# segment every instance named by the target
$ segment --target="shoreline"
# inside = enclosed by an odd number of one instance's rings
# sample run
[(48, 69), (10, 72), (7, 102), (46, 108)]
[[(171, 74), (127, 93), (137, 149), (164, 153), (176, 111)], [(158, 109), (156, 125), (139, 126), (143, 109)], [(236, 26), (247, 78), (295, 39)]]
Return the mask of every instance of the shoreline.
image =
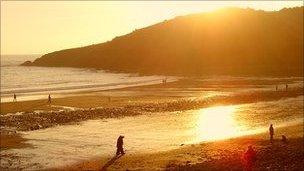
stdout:
[[(187, 79), (169, 83), (134, 87), (105, 91), (101, 91), (82, 96), (67, 97), (61, 98), (53, 98), (51, 104), (48, 104), (46, 100), (39, 100), (15, 102), (1, 103), (1, 116), (0, 123), (2, 127), (0, 131), (8, 127), (13, 128), (17, 131), (25, 131), (41, 129), (59, 125), (71, 124), (91, 119), (115, 118), (119, 117), (140, 115), (149, 112), (169, 112), (190, 110), (222, 105), (246, 104), (260, 102), (274, 101), (289, 98), (294, 98), (303, 96), (303, 87), (295, 87), (291, 88), (287, 91), (264, 90), (246, 91), (239, 91), (232, 90), (233, 93), (226, 91), (221, 87), (211, 91), (200, 88), (213, 87), (214, 82), (208, 85), (203, 84), (202, 80)], [(194, 90), (184, 91), (191, 86)], [(231, 83), (225, 86), (231, 88)], [(273, 79), (268, 83), (273, 84)], [(266, 81), (262, 80), (263, 84)], [(240, 85), (238, 80), (238, 87)], [(221, 82), (217, 84), (223, 84)]]
[[(209, 107), (219, 105), (247, 104), (251, 103), (272, 101), (289, 98), (294, 98), (303, 96), (303, 89), (299, 88), (288, 92), (268, 92), (240, 93), (233, 95), (218, 95), (213, 97), (205, 98), (174, 97), (169, 96), (165, 97), (154, 96), (148, 97), (144, 96), (112, 97), (110, 101), (106, 96), (93, 96), (81, 97), (81, 99), (72, 97), (68, 98), (54, 99), (51, 105), (41, 101), (34, 101), (10, 103), (1, 103), (1, 118), (0, 123), (4, 128), (7, 127), (16, 128), (17, 131), (25, 131), (41, 129), (59, 125), (69, 124), (92, 119), (115, 118), (127, 116), (134, 116), (149, 112), (166, 112), (183, 111)], [(26, 112), (18, 113), (13, 113), (22, 110)]]
[[(154, 85), (161, 84), (161, 79), (153, 79), (155, 80), (144, 81), (140, 81), (132, 83), (128, 83), (128, 82), (120, 84), (116, 83), (104, 85), (95, 85), (87, 86), (87, 88), (59, 88), (55, 90), (49, 89), (44, 88), (46, 89), (43, 91), (25, 92), (21, 92), (15, 91), (18, 95), (18, 101), (21, 102), (27, 101), (42, 100), (50, 94), (54, 95), (56, 98), (60, 98), (71, 97), (80, 96), (86, 94), (91, 94), (95, 92), (108, 91), (124, 89), (126, 89), (134, 87), (138, 87)], [(7, 103), (12, 102), (12, 98), (13, 92), (9, 93), (5, 92), (5, 96), (1, 96), (1, 103)], [(168, 83), (177, 81), (179, 79), (175, 78), (168, 78)]]
[[(303, 81), (302, 77), (273, 77), (273, 79), (266, 77), (232, 77), (232, 80), (229, 76), (219, 77), (225, 80), (218, 80), (213, 77), (207, 77), (181, 78), (173, 76), (169, 76), (173, 78), (168, 78), (166, 84), (163, 84), (161, 79), (157, 79), (153, 80), (136, 82), (136, 84), (132, 84), (128, 83), (116, 85), (113, 88), (103, 89), (104, 85), (91, 85), (95, 88), (73, 89), (69, 89), (63, 88), (67, 92), (60, 90), (56, 91), (32, 92), (32, 95), (26, 95), (29, 93), (21, 93), (21, 96), (17, 95), (18, 102), (22, 102), (40, 100), (46, 100), (49, 93), (54, 95), (55, 98), (66, 98), (82, 96), (90, 96), (95, 93), (103, 92), (111, 97), (111, 93), (106, 92), (127, 91), (132, 91), (136, 90), (138, 91), (168, 88), (174, 88), (178, 89), (182, 88), (187, 89), (199, 89), (207, 91), (214, 91), (226, 89), (241, 88), (257, 88), (261, 89), (263, 86), (268, 85), (285, 84), (286, 83), (291, 84), (296, 84)], [(1, 103), (9, 103), (13, 101), (13, 92), (12, 94), (1, 97)], [(278, 91), (284, 91), (283, 89)], [(128, 86), (125, 84), (130, 84)], [(246, 85), (249, 83), (250, 85)]]

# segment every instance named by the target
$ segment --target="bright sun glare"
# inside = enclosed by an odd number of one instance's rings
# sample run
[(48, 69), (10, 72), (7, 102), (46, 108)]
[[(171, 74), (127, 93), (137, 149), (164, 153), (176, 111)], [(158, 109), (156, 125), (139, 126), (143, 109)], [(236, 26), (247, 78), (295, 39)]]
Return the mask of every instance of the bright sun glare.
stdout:
[(216, 140), (234, 136), (237, 134), (237, 124), (235, 120), (234, 119), (234, 113), (237, 107), (233, 106), (216, 106), (218, 107), (213, 107), (202, 109), (199, 112), (199, 116), (197, 126), (198, 135), (200, 140)]

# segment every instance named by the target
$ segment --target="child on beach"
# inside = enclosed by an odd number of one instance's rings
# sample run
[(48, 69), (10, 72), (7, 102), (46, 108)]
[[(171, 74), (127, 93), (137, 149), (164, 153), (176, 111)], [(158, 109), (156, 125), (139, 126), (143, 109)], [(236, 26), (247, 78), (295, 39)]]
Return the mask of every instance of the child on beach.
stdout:
[(252, 171), (253, 165), (256, 160), (256, 153), (252, 147), (253, 146), (249, 145), (247, 150), (244, 154), (243, 158), (244, 162), (244, 170), (247, 171)]
[(285, 145), (286, 144), (288, 143), (287, 139), (285, 135), (282, 135), (282, 141)]

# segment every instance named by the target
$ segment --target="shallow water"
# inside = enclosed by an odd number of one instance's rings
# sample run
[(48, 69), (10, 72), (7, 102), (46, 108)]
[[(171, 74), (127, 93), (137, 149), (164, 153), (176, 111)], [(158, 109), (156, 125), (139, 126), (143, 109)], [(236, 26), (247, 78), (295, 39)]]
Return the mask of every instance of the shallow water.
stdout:
[[(69, 125), (61, 126), (40, 130), (24, 132), (24, 137), (29, 139), (28, 143), (33, 144), (32, 148), (15, 149), (2, 151), (1, 154), (12, 154), (18, 157), (12, 161), (14, 166), (30, 169), (39, 169), (51, 167), (56, 167), (73, 163), (99, 156), (112, 156), (115, 152), (116, 139), (120, 135), (125, 135), (125, 148), (128, 153), (151, 152), (155, 152), (177, 148), (182, 144), (187, 144), (198, 143), (204, 141), (210, 141), (251, 134), (267, 131), (270, 123), (273, 123), (277, 127), (302, 123), (303, 119), (303, 95), (296, 98), (290, 98), (283, 100), (267, 102), (261, 102), (241, 105), (219, 106), (181, 112), (153, 113), (139, 116), (86, 121), (76, 125)], [(6, 158), (2, 158), (1, 166), (7, 164)]]
[(19, 66), (20, 64), (27, 60), (33, 60), (39, 56), (1, 56), (1, 102), (5, 102), (12, 101), (12, 95), (16, 92), (18, 101), (22, 101), (47, 98), (47, 96), (50, 92), (54, 97), (62, 97), (64, 92), (66, 94), (84, 91), (90, 91), (114, 89), (119, 88), (142, 85), (158, 84), (162, 82), (162, 79), (167, 78), (168, 83), (177, 79), (174, 77), (168, 77), (156, 75), (152, 76), (139, 76), (138, 74), (120, 73), (112, 73), (101, 70), (82, 68), (52, 67)]
[[(9, 56), (1, 55), (1, 102), (8, 102), (12, 101), (13, 94), (16, 93), (18, 101), (23, 101), (39, 99), (47, 99), (49, 92), (55, 98), (74, 95), (79, 92), (88, 92), (121, 88), (135, 86), (157, 84), (161, 83), (164, 78), (169, 82), (179, 79), (179, 77), (162, 76), (158, 75), (150, 76), (141, 76), (136, 74), (124, 73), (112, 73), (101, 70), (82, 68), (50, 67), (18, 66), (26, 60), (34, 60), (40, 56), (15, 56), (11, 55)], [(186, 91), (190, 92), (199, 90), (204, 91), (212, 91), (220, 88), (224, 85), (226, 91), (236, 92), (237, 91), (273, 90), (277, 83), (279, 86), (279, 90), (284, 90), (285, 83), (288, 83), (289, 87), (303, 87), (303, 78), (299, 77), (243, 77), (221, 76), (212, 76), (208, 77), (202, 77), (201, 80), (205, 84), (211, 86), (207, 88), (188, 88), (177, 89), (173, 88), (164, 90), (167, 91)]]

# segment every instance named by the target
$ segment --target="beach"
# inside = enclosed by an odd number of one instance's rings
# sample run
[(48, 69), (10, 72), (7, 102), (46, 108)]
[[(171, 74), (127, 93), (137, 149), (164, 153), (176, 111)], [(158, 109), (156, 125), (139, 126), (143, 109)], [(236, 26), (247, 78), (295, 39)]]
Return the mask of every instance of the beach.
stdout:
[[(1, 143), (2, 169), (20, 169), (97, 170), (105, 166), (110, 170), (169, 170), (208, 169), (223, 170), (227, 163), (238, 170), (242, 168), (239, 158), (249, 144), (254, 146), (264, 156), (272, 148), (280, 149), (282, 145), (280, 141), (280, 134), (288, 135), (290, 149), (277, 155), (294, 155), (298, 157), (294, 165), (279, 164), (275, 166), (266, 158), (261, 158), (258, 167), (262, 168), (271, 167), (277, 168), (285, 167), (299, 169), (299, 162), (303, 161), (303, 153), (294, 149), (301, 149), (303, 120), (303, 85), (291, 82), (288, 91), (283, 90), (277, 91), (273, 90), (273, 86), (283, 80), (251, 80), (248, 86), (248, 81), (237, 79), (232, 81), (197, 79), (180, 79), (182, 80), (164, 84), (159, 84), (85, 93), (76, 93), (67, 97), (53, 98), (50, 105), (46, 99), (1, 103)], [(112, 158), (115, 150), (114, 144), (119, 133), (126, 134), (126, 141), (127, 154), (118, 159)], [(268, 144), (267, 124), (274, 121), (276, 130), (276, 143), (273, 147)], [(43, 156), (50, 161), (46, 163), (39, 160), (41, 151), (50, 150), (50, 156)], [(225, 130), (209, 131), (217, 128), (207, 124), (211, 122), (219, 122)], [(71, 155), (80, 155), (64, 163), (58, 161), (69, 159)], [(255, 117), (267, 111), (270, 117), (266, 115), (260, 118)], [(84, 138), (89, 138), (84, 142), (77, 142)], [(230, 112), (234, 113), (234, 118), (230, 118)], [(170, 141), (170, 134), (175, 136)], [(61, 148), (66, 149), (58, 154)], [(149, 129), (157, 129), (149, 133)], [(46, 148), (49, 144), (54, 148)], [(273, 160), (280, 160), (279, 156)], [(143, 124), (149, 120), (148, 125)], [(54, 163), (59, 163), (55, 168)], [(251, 116), (251, 112), (257, 113)], [(76, 149), (81, 150), (78, 154)], [(60, 131), (61, 136), (57, 137)], [(272, 108), (277, 105), (277, 109)], [(105, 139), (101, 137), (109, 136)], [(27, 159), (31, 155), (31, 160)], [(146, 149), (144, 144), (148, 145)], [(154, 139), (150, 139), (153, 135)]]
[(206, 171), (238, 170), (251, 171), (296, 171), (304, 170), (304, 129), (303, 26), (303, 1), (255, 2), (168, 1), (130, 2), (85, 1), (57, 2), (8, 2), (1, 2), (1, 44), (0, 65), (1, 74), (0, 89), (0, 170), (9, 171), (22, 170), (53, 171), (70, 170), (157, 171), (161, 170), (172, 171)]
[[(164, 152), (157, 152), (150, 154), (127, 154), (118, 158), (113, 157), (93, 159), (70, 166), (57, 169), (58, 170), (98, 170), (102, 169), (111, 170), (242, 170), (244, 166), (243, 165), (242, 155), (244, 154), (248, 146), (252, 145), (255, 149), (257, 153), (257, 160), (253, 168), (255, 170), (302, 170), (304, 158), (303, 153), (303, 137), (302, 133), (303, 125), (297, 125), (295, 126), (285, 127), (276, 130), (276, 139), (273, 145), (269, 143), (269, 135), (266, 133), (212, 142), (182, 146), (178, 149)], [(289, 143), (287, 145), (281, 142), (278, 135), (285, 134), (290, 135)]]
[[(81, 93), (77, 93), (73, 94), (69, 97), (57, 98), (53, 99), (51, 104), (47, 102), (47, 99), (39, 100), (33, 100), (17, 102), (11, 102), (1, 103), (1, 125), (5, 127), (13, 127), (20, 131), (24, 131), (40, 129), (62, 124), (67, 124), (91, 119), (110, 118), (139, 115), (148, 112), (166, 112), (183, 111), (208, 107), (226, 105), (254, 103), (261, 102), (274, 101), (282, 99), (303, 96), (303, 88), (301, 83), (296, 85), (287, 91), (283, 90), (279, 91), (275, 91), (270, 88), (259, 85), (254, 85), (250, 88), (246, 89), (244, 83), (219, 83), (226, 85), (221, 87), (211, 81), (207, 83), (198, 79), (183, 79), (172, 83), (133, 87), (112, 90), (93, 92), (85, 94)], [(277, 83), (272, 81), (269, 85)], [(259, 84), (265, 84), (264, 82)]]

